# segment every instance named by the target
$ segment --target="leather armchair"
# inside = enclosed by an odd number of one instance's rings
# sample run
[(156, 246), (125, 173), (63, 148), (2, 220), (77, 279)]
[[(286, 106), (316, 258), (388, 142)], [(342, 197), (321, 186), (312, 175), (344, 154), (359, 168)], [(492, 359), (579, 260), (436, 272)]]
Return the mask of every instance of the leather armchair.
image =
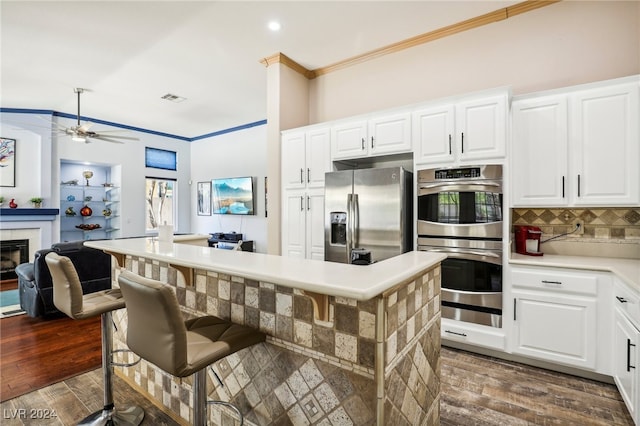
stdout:
[(51, 275), (45, 260), (46, 254), (53, 252), (69, 257), (76, 268), (83, 290), (83, 295), (111, 288), (111, 256), (101, 251), (84, 246), (82, 240), (73, 242), (57, 243), (48, 248), (36, 251), (33, 263), (24, 263), (17, 266), (15, 270), (18, 277), (18, 285), (21, 308), (31, 317), (44, 317), (56, 315), (60, 313), (53, 303), (53, 287)]

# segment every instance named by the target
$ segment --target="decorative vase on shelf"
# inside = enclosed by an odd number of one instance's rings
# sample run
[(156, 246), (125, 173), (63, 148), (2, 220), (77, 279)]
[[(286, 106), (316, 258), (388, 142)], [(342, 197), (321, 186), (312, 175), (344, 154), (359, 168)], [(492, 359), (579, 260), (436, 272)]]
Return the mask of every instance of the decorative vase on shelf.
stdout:
[(81, 208), (80, 213), (82, 216), (87, 217), (92, 216), (92, 209), (87, 205), (85, 205), (85, 206)]
[(13, 200), (16, 200), (12, 198), (10, 201), (9, 206), (10, 208), (14, 209), (18, 207), (18, 204)]

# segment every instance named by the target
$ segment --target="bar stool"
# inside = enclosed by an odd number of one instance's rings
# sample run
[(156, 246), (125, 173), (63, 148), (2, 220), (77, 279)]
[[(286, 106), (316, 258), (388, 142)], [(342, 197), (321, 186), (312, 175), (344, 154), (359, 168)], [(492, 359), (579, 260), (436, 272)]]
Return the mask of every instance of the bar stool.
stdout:
[(110, 289), (83, 295), (80, 281), (76, 269), (68, 257), (52, 252), (46, 255), (45, 260), (52, 276), (53, 286), (53, 301), (55, 306), (69, 317), (77, 320), (101, 316), (102, 361), (104, 400), (103, 409), (93, 413), (81, 421), (78, 425), (139, 425), (144, 417), (144, 411), (139, 407), (133, 406), (117, 410), (114, 405), (112, 385), (113, 365), (129, 366), (133, 364), (115, 364), (111, 359), (112, 351), (112, 311), (126, 307), (120, 289)]
[(218, 360), (252, 345), (265, 341), (265, 335), (257, 330), (212, 316), (203, 316), (184, 321), (175, 293), (171, 287), (161, 282), (140, 276), (128, 271), (122, 271), (118, 279), (119, 285), (126, 302), (128, 316), (127, 345), (137, 355), (176, 377), (185, 377), (193, 374), (193, 425), (202, 426), (206, 425), (206, 404), (222, 404), (232, 408), (239, 414), (241, 426), (244, 418), (239, 409), (231, 404), (223, 401), (207, 401), (206, 380), (206, 368)]

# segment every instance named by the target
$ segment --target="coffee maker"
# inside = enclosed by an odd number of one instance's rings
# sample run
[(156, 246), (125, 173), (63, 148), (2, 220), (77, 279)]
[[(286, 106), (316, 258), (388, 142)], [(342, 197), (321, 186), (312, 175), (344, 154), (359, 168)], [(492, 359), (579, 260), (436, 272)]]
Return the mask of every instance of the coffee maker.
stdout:
[(514, 228), (516, 247), (516, 253), (525, 255), (536, 256), (541, 256), (544, 254), (540, 251), (540, 247), (542, 232), (539, 227), (531, 226), (516, 225)]

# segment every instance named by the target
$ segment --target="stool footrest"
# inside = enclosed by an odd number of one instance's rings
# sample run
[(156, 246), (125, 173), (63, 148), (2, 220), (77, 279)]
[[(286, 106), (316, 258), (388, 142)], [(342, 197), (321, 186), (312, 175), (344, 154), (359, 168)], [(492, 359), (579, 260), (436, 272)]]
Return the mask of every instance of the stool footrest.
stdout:
[[(138, 355), (138, 359), (131, 363), (121, 363), (113, 361), (113, 359), (111, 360), (111, 364), (112, 366), (125, 367), (129, 367), (137, 365), (141, 360), (141, 359)], [(123, 353), (128, 352), (132, 353), (134, 352), (128, 349), (116, 349), (111, 352), (112, 355), (116, 353)]]
[(235, 405), (225, 401), (215, 400), (209, 400), (208, 399), (207, 404), (211, 405), (215, 404), (218, 405), (222, 405), (230, 408), (236, 412), (240, 420), (240, 426), (243, 426), (244, 418), (238, 407), (235, 406)]

